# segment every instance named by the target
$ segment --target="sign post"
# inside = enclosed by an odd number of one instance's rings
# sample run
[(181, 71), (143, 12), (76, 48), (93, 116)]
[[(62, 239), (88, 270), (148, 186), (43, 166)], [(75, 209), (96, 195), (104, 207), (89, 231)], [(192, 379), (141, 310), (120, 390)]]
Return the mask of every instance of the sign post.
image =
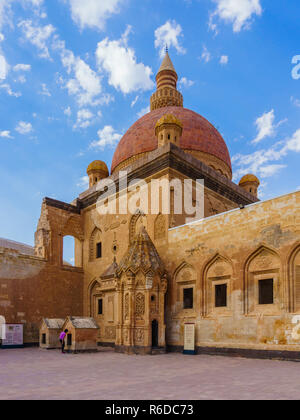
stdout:
[(195, 324), (193, 323), (187, 323), (185, 324), (184, 325), (184, 349), (183, 354), (194, 355), (196, 354), (195, 345)]

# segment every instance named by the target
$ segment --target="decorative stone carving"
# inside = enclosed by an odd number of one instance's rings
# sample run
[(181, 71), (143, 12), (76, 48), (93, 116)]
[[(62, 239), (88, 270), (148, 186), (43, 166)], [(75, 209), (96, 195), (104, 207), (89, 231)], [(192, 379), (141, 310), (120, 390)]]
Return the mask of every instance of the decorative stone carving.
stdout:
[(223, 277), (228, 276), (226, 277), (231, 277), (233, 273), (232, 272), (232, 268), (231, 264), (221, 257), (218, 257), (213, 263), (210, 267), (207, 273), (207, 277), (210, 278), (214, 278)]
[(156, 219), (154, 225), (154, 239), (157, 240), (162, 239), (166, 237), (166, 222), (164, 216), (161, 214), (159, 214)]
[(129, 319), (129, 294), (127, 294), (125, 295), (124, 310), (124, 319), (127, 320)]
[(110, 327), (105, 327), (105, 337), (108, 339), (110, 339), (114, 340), (116, 337), (116, 327), (114, 326), (108, 326)]
[(135, 303), (136, 303), (135, 307), (135, 311), (136, 319), (143, 319), (143, 317), (145, 313), (145, 298), (144, 294), (140, 293), (139, 292), (136, 296), (136, 298)]
[(196, 275), (194, 271), (191, 267), (187, 266), (184, 266), (178, 273), (176, 277), (176, 281), (179, 282), (192, 282), (196, 281)]
[(135, 332), (135, 339), (136, 343), (143, 343), (144, 341), (144, 330), (142, 329), (136, 329)]
[(249, 267), (249, 271), (265, 271), (271, 269), (276, 269), (280, 268), (280, 263), (277, 257), (270, 252), (266, 250), (264, 250), (254, 258), (251, 262)]

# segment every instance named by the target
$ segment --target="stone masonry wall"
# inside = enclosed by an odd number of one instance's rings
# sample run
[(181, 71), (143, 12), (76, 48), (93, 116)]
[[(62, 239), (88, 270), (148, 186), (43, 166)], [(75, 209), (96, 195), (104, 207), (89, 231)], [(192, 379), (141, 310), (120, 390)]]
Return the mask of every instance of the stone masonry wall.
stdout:
[(40, 258), (20, 254), (16, 251), (2, 248), (0, 248), (0, 315), (5, 317), (7, 323), (24, 323), (24, 342), (28, 344), (31, 343), (38, 343), (39, 339), (39, 329), (40, 323), (43, 317), (52, 318), (64, 318), (70, 315), (81, 316), (83, 313), (83, 274), (82, 270), (72, 267), (61, 267), (52, 265)]
[[(276, 350), (300, 350), (300, 333), (298, 324), (300, 320), (300, 191), (276, 199), (251, 205), (242, 210), (238, 209), (197, 222), (169, 230), (168, 240), (157, 244), (157, 249), (167, 268), (169, 275), (169, 283), (167, 297), (167, 344), (175, 349), (183, 345), (184, 322), (192, 322), (196, 323), (196, 342), (198, 347), (206, 347)], [(274, 305), (260, 305), (258, 298), (258, 282), (267, 279), (274, 279)], [(221, 284), (227, 284), (227, 307), (216, 308), (214, 287)], [(183, 309), (183, 292), (185, 288), (194, 288), (194, 309)]]

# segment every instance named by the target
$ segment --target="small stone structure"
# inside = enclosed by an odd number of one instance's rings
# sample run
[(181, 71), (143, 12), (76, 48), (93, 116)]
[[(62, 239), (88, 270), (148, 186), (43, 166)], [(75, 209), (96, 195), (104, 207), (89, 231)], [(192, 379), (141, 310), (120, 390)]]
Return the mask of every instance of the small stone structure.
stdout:
[(47, 349), (55, 349), (60, 347), (59, 337), (60, 333), (62, 330), (65, 319), (55, 319), (43, 318), (40, 328), (40, 348)]
[(88, 352), (97, 351), (98, 346), (97, 346), (99, 327), (94, 318), (86, 317), (75, 317), (69, 316), (65, 321), (63, 325), (62, 330), (68, 329), (68, 333), (65, 340), (65, 350), (69, 352), (82, 352), (86, 351)]

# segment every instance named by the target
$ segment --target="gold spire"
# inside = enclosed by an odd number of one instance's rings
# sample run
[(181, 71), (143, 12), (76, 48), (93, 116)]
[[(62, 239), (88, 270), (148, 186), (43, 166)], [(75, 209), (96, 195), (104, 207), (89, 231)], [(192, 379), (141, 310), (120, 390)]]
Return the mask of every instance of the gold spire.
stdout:
[(178, 76), (168, 53), (166, 49), (166, 53), (156, 77), (157, 89), (155, 93), (151, 96), (150, 103), (151, 111), (161, 108), (165, 107), (174, 106), (183, 107), (183, 98), (181, 94), (177, 89)]

